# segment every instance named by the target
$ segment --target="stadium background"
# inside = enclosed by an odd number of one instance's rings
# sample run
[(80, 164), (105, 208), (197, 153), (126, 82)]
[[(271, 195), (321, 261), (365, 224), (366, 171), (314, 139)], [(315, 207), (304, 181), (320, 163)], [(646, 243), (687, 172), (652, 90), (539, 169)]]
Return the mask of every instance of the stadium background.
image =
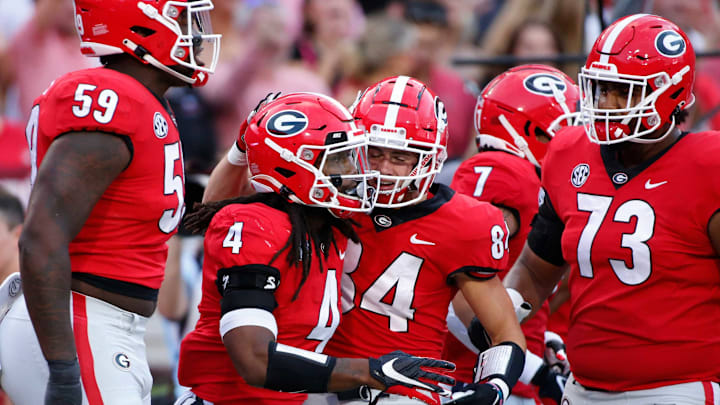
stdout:
[[(474, 153), (473, 116), (477, 94), (492, 77), (509, 67), (524, 63), (554, 64), (575, 79), (591, 44), (606, 25), (622, 16), (639, 12), (655, 13), (676, 22), (689, 36), (698, 56), (696, 80), (696, 104), (683, 128), (689, 130), (720, 129), (720, 0), (375, 0), (213, 0), (216, 8), (212, 14), (214, 32), (223, 34), (220, 61), (215, 75), (203, 89), (176, 88), (167, 94), (177, 115), (188, 176), (186, 199), (189, 207), (200, 198), (205, 177), (236, 136), (241, 120), (267, 92), (313, 91), (331, 95), (349, 106), (360, 89), (386, 76), (401, 74), (413, 75), (428, 84), (445, 102), (449, 115), (449, 160), (437, 181), (449, 183), (456, 165)], [(55, 77), (72, 70), (98, 65), (98, 61), (80, 56), (71, 0), (0, 0), (0, 185), (27, 203), (30, 167), (23, 128), (33, 101)], [(173, 403), (173, 350), (183, 329), (192, 324), (201, 240), (184, 234), (172, 240), (173, 248), (158, 310), (153, 317), (147, 335), (149, 361), (154, 375), (153, 404)]]

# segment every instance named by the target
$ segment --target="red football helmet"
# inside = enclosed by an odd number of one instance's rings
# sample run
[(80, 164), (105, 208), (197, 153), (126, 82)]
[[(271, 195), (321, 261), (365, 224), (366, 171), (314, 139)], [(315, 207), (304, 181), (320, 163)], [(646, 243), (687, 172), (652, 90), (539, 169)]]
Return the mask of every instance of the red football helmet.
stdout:
[[(397, 76), (384, 79), (363, 91), (350, 109), (354, 118), (365, 130), (368, 135), (369, 146), (394, 149), (418, 154), (418, 162), (408, 176), (394, 176), (380, 174), (380, 180), (387, 185), (379, 188), (376, 206), (380, 207), (395, 208), (412, 204), (423, 200), (436, 175), (441, 169), (447, 155), (447, 115), (443, 103), (422, 82), (407, 76)], [(418, 194), (414, 198), (406, 199), (409, 190), (417, 190)], [(386, 184), (393, 182), (392, 187)]]
[(479, 151), (488, 148), (507, 151), (528, 160), (538, 166), (545, 155), (548, 143), (539, 141), (538, 137), (543, 135), (552, 138), (557, 130), (565, 126), (574, 124), (579, 98), (578, 88), (571, 78), (556, 68), (544, 65), (523, 65), (512, 68), (496, 77), (484, 88), (477, 101), (475, 116), (476, 140)]
[(243, 137), (253, 181), (258, 189), (269, 189), (286, 197), (292, 202), (329, 208), (334, 215), (345, 218), (352, 212), (369, 212), (373, 207), (376, 194), (367, 181), (377, 182), (377, 172), (371, 172), (366, 161), (367, 136), (355, 124), (353, 118), (345, 107), (332, 98), (317, 93), (292, 93), (276, 99), (261, 107), (251, 119)]
[[(81, 40), (81, 52), (87, 56), (100, 56), (125, 53), (132, 55), (138, 59), (195, 86), (205, 85), (209, 73), (213, 73), (218, 59), (221, 35), (213, 35), (208, 11), (214, 8), (212, 0), (114, 0), (110, 1), (96, 0), (74, 0), (75, 8), (76, 29)], [(209, 63), (200, 59), (200, 53), (213, 57)]]
[[(579, 74), (582, 118), (589, 138), (596, 143), (611, 144), (629, 140), (642, 143), (658, 142), (674, 128), (676, 113), (689, 107), (695, 101), (692, 92), (695, 67), (695, 56), (692, 46), (685, 33), (675, 24), (656, 15), (637, 14), (620, 19), (603, 31), (593, 46), (585, 65)], [(604, 89), (618, 87), (628, 92), (625, 106), (621, 108), (600, 108), (598, 102)], [(659, 138), (642, 138), (666, 124), (670, 124), (668, 131)], [(633, 106), (633, 95), (639, 99)]]

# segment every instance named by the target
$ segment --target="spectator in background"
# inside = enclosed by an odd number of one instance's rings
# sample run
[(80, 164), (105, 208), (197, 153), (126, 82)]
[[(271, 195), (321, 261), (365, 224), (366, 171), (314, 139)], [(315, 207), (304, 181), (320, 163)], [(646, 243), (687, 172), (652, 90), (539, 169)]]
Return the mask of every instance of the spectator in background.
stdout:
[(416, 30), (409, 24), (403, 21), (399, 21), (384, 13), (376, 13), (368, 16), (365, 25), (365, 31), (358, 43), (358, 60), (352, 73), (339, 84), (335, 93), (338, 100), (345, 105), (351, 105), (360, 91), (383, 78), (411, 70), (411, 55), (415, 48)]
[(289, 61), (290, 51), (297, 34), (297, 18), (295, 5), (300, 5), (297, 1), (280, 2), (269, 0), (245, 1), (240, 7), (232, 7), (233, 2), (223, 4), (226, 11), (215, 13), (221, 19), (213, 21), (214, 25), (228, 40), (229, 45), (224, 44), (215, 76), (203, 90), (203, 94), (213, 111), (217, 114), (215, 122), (218, 133), (218, 146), (221, 151), (227, 150), (237, 136), (240, 124), (261, 98), (271, 91), (279, 91), (285, 93), (305, 91), (329, 94), (330, 90), (321, 76), (298, 64), (293, 64)]
[[(514, 56), (520, 58), (536, 58), (547, 57), (551, 58), (562, 54), (564, 50), (561, 38), (551, 25), (545, 22), (535, 18), (529, 18), (518, 23), (515, 28), (510, 34), (507, 43), (506, 48), (502, 50), (501, 54)], [(499, 65), (488, 69), (486, 76), (480, 81), (483, 83), (488, 83), (501, 72), (518, 64), (509, 64), (507, 65)], [(537, 62), (560, 68), (560, 66), (551, 60)]]
[(416, 29), (416, 41), (412, 51), (410, 71), (404, 72), (394, 72), (393, 74), (408, 74), (427, 84), (444, 102), (448, 116), (448, 128), (449, 134), (447, 150), (448, 158), (436, 181), (449, 185), (454, 170), (463, 158), (474, 151), (473, 136), (473, 116), (476, 95), (470, 92), (462, 78), (450, 65), (450, 57), (456, 45), (454, 41), (448, 41), (448, 36), (453, 37), (449, 26), (447, 9), (442, 3), (435, 1), (417, 1), (408, 1), (405, 10), (404, 19)]
[(17, 84), (20, 121), (27, 120), (34, 99), (46, 89), (55, 78), (67, 72), (99, 66), (97, 59), (84, 57), (79, 51), (79, 40), (75, 31), (73, 9), (73, 2), (66, 0), (36, 0), (34, 16), (18, 31), (9, 45), (6, 55), (2, 61), (3, 69), (0, 69), (0, 88), (5, 89), (12, 83)]
[[(526, 0), (507, 0), (490, 26), (483, 37), (481, 47), (486, 55), (502, 55), (510, 54), (509, 42), (514, 32), (519, 31), (528, 20), (536, 20), (545, 24), (549, 30), (557, 30), (562, 35), (557, 35), (560, 44), (557, 48), (557, 52), (579, 53), (581, 51), (583, 34), (583, 20), (585, 8), (585, 2), (573, 0), (546, 0), (542, 1)], [(572, 77), (576, 75), (579, 66), (577, 64), (570, 66), (560, 66), (561, 70)], [(486, 73), (481, 83), (486, 83), (495, 76), (486, 69)], [(498, 67), (498, 73), (511, 66)], [(538, 56), (536, 54), (524, 56)], [(529, 62), (518, 62), (518, 64)]]
[(357, 57), (356, 48), (356, 41), (363, 29), (364, 17), (354, 0), (305, 0), (303, 7), (303, 30), (293, 49), (293, 58), (302, 61), (304, 65), (322, 77), (327, 86), (334, 89), (342, 78), (350, 72)]

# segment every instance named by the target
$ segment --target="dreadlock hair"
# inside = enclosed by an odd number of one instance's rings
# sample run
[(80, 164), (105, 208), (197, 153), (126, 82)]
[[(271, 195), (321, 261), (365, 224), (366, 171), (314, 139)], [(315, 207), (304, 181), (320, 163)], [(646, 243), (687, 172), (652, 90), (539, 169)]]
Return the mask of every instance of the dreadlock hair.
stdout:
[[(338, 247), (332, 229), (336, 229), (349, 239), (356, 243), (361, 242), (353, 226), (359, 225), (351, 220), (340, 219), (334, 216), (325, 208), (308, 206), (290, 202), (277, 193), (257, 193), (250, 196), (236, 198), (202, 204), (196, 204), (193, 212), (184, 218), (184, 228), (195, 234), (205, 233), (214, 215), (224, 207), (231, 204), (240, 204), (261, 203), (288, 214), (291, 224), (291, 232), (285, 245), (273, 255), (268, 265), (272, 264), (285, 250), (290, 249), (287, 255), (287, 265), (301, 267), (303, 272), (300, 284), (292, 299), (296, 299), (309, 274), (314, 254), (321, 255), (326, 259), (329, 254), (329, 249), (332, 245), (337, 253)], [(320, 271), (324, 270), (320, 261)]]

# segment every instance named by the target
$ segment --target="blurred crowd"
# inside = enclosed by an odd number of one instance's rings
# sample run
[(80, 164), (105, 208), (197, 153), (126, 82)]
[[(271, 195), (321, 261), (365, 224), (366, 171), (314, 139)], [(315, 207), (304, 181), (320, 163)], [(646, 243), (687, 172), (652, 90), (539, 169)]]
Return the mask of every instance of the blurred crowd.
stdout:
[[(194, 191), (235, 139), (242, 120), (268, 92), (316, 92), (330, 95), (350, 106), (360, 90), (384, 77), (401, 74), (412, 76), (426, 83), (444, 101), (448, 114), (449, 130), (448, 161), (437, 181), (448, 184), (457, 165), (476, 151), (473, 120), (477, 94), (494, 76), (512, 66), (530, 61), (554, 65), (575, 78), (588, 48), (606, 25), (622, 16), (639, 12), (653, 13), (675, 21), (688, 34), (699, 57), (695, 87), (697, 103), (685, 125), (686, 130), (720, 130), (720, 0), (634, 0), (258, 0), (213, 0), (216, 9), (212, 14), (213, 31), (223, 35), (220, 59), (214, 78), (203, 89), (175, 88), (168, 95), (178, 120), (188, 178), (188, 208), (203, 192)], [(26, 204), (30, 188), (30, 155), (25, 138), (25, 126), (33, 101), (59, 74), (98, 65), (98, 61), (80, 55), (71, 0), (0, 0), (0, 185)], [(198, 240), (175, 241), (176, 262), (169, 266), (167, 278), (172, 283), (193, 285), (198, 276)], [(186, 305), (171, 305), (164, 309), (162, 296), (159, 311), (172, 320), (184, 319)], [(183, 291), (172, 287), (168, 302), (192, 302), (192, 291)]]
[[(449, 161), (438, 181), (448, 183), (458, 163), (474, 152), (472, 113), (478, 91), (496, 74), (527, 60), (555, 65), (574, 78), (588, 48), (605, 25), (621, 16), (638, 12), (654, 13), (676, 21), (689, 35), (698, 54), (709, 53), (720, 48), (720, 6), (716, 0), (678, 1), (672, 0), (614, 1), (542, 0), (217, 0), (212, 15), (214, 32), (223, 34), (221, 57), (214, 79), (203, 89), (175, 89), (169, 96), (178, 116), (188, 173), (207, 173), (236, 136), (240, 123), (254, 105), (270, 91), (292, 92), (311, 91), (331, 95), (349, 106), (361, 89), (387, 75), (406, 74), (424, 81), (444, 100), (449, 116)], [(99, 64), (78, 53), (78, 38), (73, 27), (72, 2), (47, 0), (0, 0), (0, 181), (26, 201), (29, 193), (29, 157), (22, 132), (33, 101), (59, 74)], [(686, 125), (696, 129), (720, 129), (720, 59), (714, 57), (700, 58), (696, 80), (698, 104)]]

